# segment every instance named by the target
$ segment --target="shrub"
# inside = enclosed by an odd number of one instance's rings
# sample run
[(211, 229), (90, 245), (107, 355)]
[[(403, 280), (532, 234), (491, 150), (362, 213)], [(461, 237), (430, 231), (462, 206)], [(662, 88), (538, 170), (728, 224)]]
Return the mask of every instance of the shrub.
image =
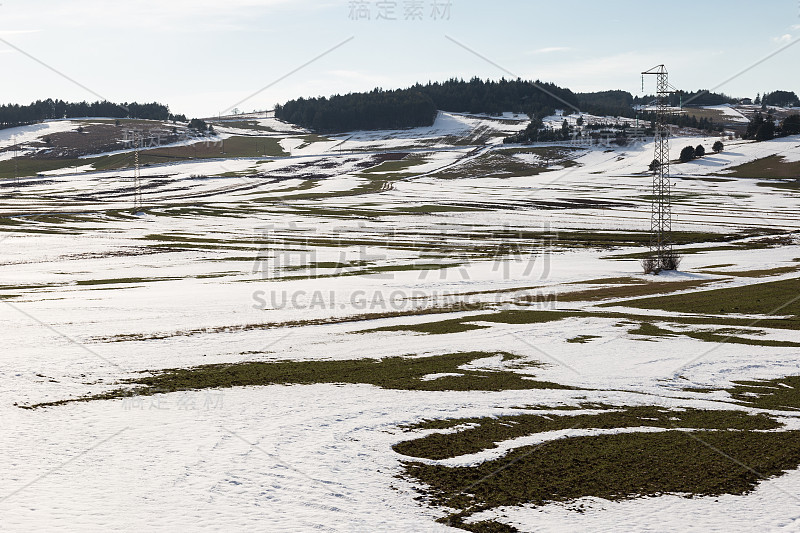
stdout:
[(695, 157), (695, 148), (691, 146), (686, 146), (688, 147), (683, 148), (680, 154), (680, 161), (683, 163), (693, 160)]
[(717, 140), (713, 145), (712, 149), (715, 153), (719, 153), (723, 151), (724, 147), (724, 145), (721, 140)]
[(188, 128), (202, 132), (206, 131), (208, 125), (202, 119), (193, 118), (189, 123)]
[(649, 257), (648, 258), (644, 258), (640, 261), (644, 274), (652, 274), (656, 273), (656, 266), (657, 262), (655, 258)]
[(662, 256), (661, 261), (660, 270), (672, 271), (673, 270), (678, 270), (679, 267), (682, 261), (682, 257), (672, 250)]
[(695, 157), (700, 158), (698, 157), (703, 157), (705, 154), (705, 150), (703, 146), (702, 145), (698, 145), (695, 149)]
[(658, 159), (653, 159), (649, 165), (648, 167), (649, 171), (654, 172), (657, 170), (660, 165), (660, 163)]
[(671, 271), (678, 270), (682, 260), (682, 257), (673, 251), (668, 251), (659, 258), (655, 257), (648, 257), (640, 260), (640, 264), (643, 270), (644, 274), (657, 274), (662, 271)]

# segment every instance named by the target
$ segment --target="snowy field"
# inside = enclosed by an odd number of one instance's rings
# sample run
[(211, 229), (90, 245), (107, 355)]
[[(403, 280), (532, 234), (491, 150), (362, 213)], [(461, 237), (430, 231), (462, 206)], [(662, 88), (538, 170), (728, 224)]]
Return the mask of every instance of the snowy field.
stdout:
[[(655, 277), (642, 275), (637, 253), (646, 252), (653, 144), (550, 152), (500, 144), (499, 139), (526, 126), (518, 116), (484, 117), (441, 113), (433, 127), (395, 132), (361, 132), (317, 140), (272, 118), (251, 119), (277, 137), (287, 157), (200, 160), (142, 168), (143, 210), (133, 213), (133, 171), (96, 171), (90, 167), (2, 183), (3, 258), (0, 262), (0, 415), (5, 423), (0, 438), (2, 531), (214, 530), (319, 531), (460, 531), (437, 520), (453, 511), (418, 499), (420, 484), (403, 473), (404, 457), (391, 446), (432, 432), (406, 428), (424, 421), (539, 413), (570, 406), (575, 414), (595, 412), (587, 404), (744, 411), (774, 415), (788, 431), (800, 428), (797, 411), (736, 404), (728, 390), (738, 380), (776, 379), (800, 374), (798, 331), (756, 324), (784, 313), (733, 313), (724, 320), (753, 321), (731, 334), (749, 342), (708, 342), (698, 331), (720, 331), (725, 322), (690, 325), (677, 311), (634, 308), (618, 287), (638, 284), (676, 294), (797, 279), (800, 265), (800, 205), (790, 180), (739, 178), (736, 167), (777, 155), (785, 165), (800, 161), (800, 137), (757, 143), (727, 140), (721, 154), (709, 150), (716, 138), (672, 139), (673, 158), (687, 144), (707, 146), (707, 157), (673, 167), (675, 231), (688, 234), (680, 272)], [(688, 498), (678, 493), (615, 501), (587, 496), (578, 502), (503, 506), (478, 512), (468, 520), (490, 520), (526, 531), (800, 531), (800, 472), (761, 479), (750, 493)], [(472, 371), (517, 373), (563, 387), (513, 390), (404, 390), (361, 382), (219, 387), (29, 407), (105, 394), (125, 381), (163, 370), (243, 362), (321, 362), (440, 356), (465, 352), (485, 354), (464, 366), (425, 377), (432, 382)], [(522, 446), (598, 433), (595, 429), (531, 434), (497, 443), (495, 448), (427, 463), (464, 467), (496, 459)], [(558, 320), (497, 321), (498, 312), (533, 310), (564, 313)], [(30, 139), (73, 127), (67, 122), (32, 127), (14, 134)], [(649, 338), (631, 331), (638, 317), (673, 333)], [(428, 335), (419, 327), (462, 319), (467, 327)], [(219, 135), (242, 135), (247, 128), (222, 123)], [(9, 146), (11, 133), (1, 133), (0, 146)], [(645, 424), (625, 431), (656, 431)], [(512, 365), (499, 353), (518, 356)]]

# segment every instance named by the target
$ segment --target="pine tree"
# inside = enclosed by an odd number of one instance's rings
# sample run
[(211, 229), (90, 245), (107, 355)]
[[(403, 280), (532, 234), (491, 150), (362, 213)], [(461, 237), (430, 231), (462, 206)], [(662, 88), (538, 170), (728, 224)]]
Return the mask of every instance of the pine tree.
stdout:
[(795, 135), (800, 134), (800, 114), (792, 114), (784, 119), (781, 124), (781, 131), (782, 135)]
[(689, 162), (695, 158), (695, 148), (691, 146), (686, 146), (681, 152), (679, 158), (682, 163)]

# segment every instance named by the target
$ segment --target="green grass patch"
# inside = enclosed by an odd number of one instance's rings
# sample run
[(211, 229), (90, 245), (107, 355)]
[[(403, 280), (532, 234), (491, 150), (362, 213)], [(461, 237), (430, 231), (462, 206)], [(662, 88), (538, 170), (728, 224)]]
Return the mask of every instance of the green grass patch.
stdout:
[[(562, 302), (593, 301), (612, 299), (634, 298), (656, 294), (666, 294), (679, 291), (697, 288), (716, 280), (684, 280), (686, 281), (663, 282), (651, 281), (638, 284), (626, 284), (589, 290), (563, 293), (558, 295), (558, 300)], [(541, 296), (526, 297), (526, 301), (537, 301)]]
[(151, 334), (122, 334), (109, 337), (95, 337), (88, 341), (101, 343), (112, 342), (147, 341), (207, 334), (232, 333), (246, 331), (278, 329), (285, 328), (366, 322), (381, 319), (471, 311), (485, 310), (485, 304), (479, 303), (462, 303), (448, 306), (422, 306), (405, 310), (377, 312), (351, 316), (337, 317), (279, 322), (254, 323), (193, 329)]
[[(672, 410), (651, 406), (639, 406), (598, 414), (556, 415), (523, 414), (509, 416), (448, 420), (439, 429), (447, 429), (463, 425), (471, 426), (456, 432), (435, 433), (422, 438), (402, 442), (393, 446), (394, 451), (405, 456), (438, 460), (476, 453), (484, 450), (497, 448), (497, 443), (524, 436), (549, 431), (596, 428), (601, 429), (642, 427), (757, 430), (779, 429), (782, 425), (773, 418), (763, 414), (753, 415), (740, 411), (713, 411), (692, 409)], [(430, 423), (424, 423), (424, 429), (432, 429)], [(413, 426), (407, 429), (418, 429)]]
[(757, 408), (779, 410), (800, 410), (800, 376), (790, 376), (782, 378), (769, 380), (745, 381), (734, 381), (735, 387), (729, 390), (732, 397), (736, 400)]
[(176, 281), (186, 279), (181, 277), (157, 277), (151, 278), (131, 277), (129, 278), (114, 278), (106, 279), (80, 280), (76, 281), (76, 285), (81, 286), (112, 285), (123, 285), (165, 281)]
[(791, 162), (787, 162), (784, 156), (776, 155), (772, 155), (731, 168), (721, 176), (731, 177), (757, 179), (772, 178), (798, 178), (800, 175), (800, 161)]
[[(430, 175), (437, 179), (452, 179), (484, 177), (502, 178), (524, 176), (535, 176), (549, 170), (545, 164), (531, 164), (515, 157), (510, 153), (504, 153), (500, 150), (489, 152), (434, 173)], [(562, 158), (556, 161), (552, 161), (552, 164), (558, 164), (568, 167), (578, 165), (574, 161)]]
[[(649, 246), (650, 240), (650, 233), (645, 231), (637, 232), (595, 231), (584, 232), (568, 231), (559, 231), (552, 239), (555, 244), (586, 246), (590, 247), (607, 248), (626, 246)], [(706, 243), (727, 242), (747, 238), (773, 235), (777, 230), (763, 229), (731, 234), (723, 234), (704, 232), (673, 232), (671, 235), (674, 245), (682, 245)], [(642, 253), (615, 256), (621, 258), (638, 258)]]
[(769, 187), (775, 189), (782, 190), (786, 190), (794, 192), (800, 192), (800, 178), (796, 178), (793, 180), (780, 180), (774, 179), (770, 181), (766, 182), (757, 182), (756, 186), (763, 187)]
[[(302, 361), (248, 362), (210, 365), (150, 372), (152, 375), (121, 381), (126, 388), (115, 389), (102, 394), (75, 399), (39, 404), (30, 407), (52, 406), (72, 402), (142, 396), (179, 391), (250, 386), (314, 384), (325, 383), (350, 384), (368, 384), (387, 389), (430, 391), (492, 391), (538, 389), (573, 389), (567, 386), (542, 381), (508, 370), (460, 370), (461, 366), (482, 358), (503, 355), (506, 362), (517, 358), (513, 355), (501, 353), (469, 352), (427, 357), (399, 357), (336, 361)], [(422, 380), (425, 375), (458, 372), (459, 376), (448, 376), (432, 380)]]
[[(775, 276), (785, 274), (792, 273), (800, 271), (800, 265), (789, 265), (791, 266), (778, 267), (770, 269), (760, 269), (745, 271), (719, 271), (707, 270), (713, 268), (722, 268), (720, 267), (706, 267), (707, 269), (699, 272), (703, 273), (729, 276), (754, 278)], [(734, 266), (732, 265), (724, 265), (727, 266)]]
[(596, 284), (617, 285), (622, 285), (641, 284), (643, 279), (632, 277), (617, 277), (615, 278), (602, 278), (580, 281), (576, 282), (572, 282), (569, 284), (581, 284), (592, 285)]
[(444, 334), (464, 332), (489, 327), (474, 322), (483, 322), (507, 324), (535, 324), (561, 320), (575, 315), (574, 313), (566, 312), (531, 310), (504, 310), (491, 314), (485, 314), (441, 321), (418, 324), (404, 324), (377, 328), (363, 331), (359, 333), (398, 331), (403, 331), (430, 334)]
[(524, 309), (521, 310), (513, 309), (498, 312), (492, 315), (482, 316), (477, 319), (482, 322), (489, 322), (520, 325), (525, 324), (535, 324), (561, 320), (567, 318), (574, 316), (579, 316), (576, 313), (556, 311), (528, 310)]
[(714, 265), (710, 265), (703, 268), (707, 269), (716, 269), (730, 267), (737, 266), (734, 264), (718, 264)]
[(241, 120), (239, 121), (212, 121), (213, 124), (226, 127), (266, 132), (277, 132), (273, 128), (261, 125), (255, 120)]
[(685, 294), (643, 299), (625, 302), (628, 307), (651, 309), (657, 309), (673, 312), (701, 314), (725, 314), (729, 313), (771, 315), (793, 315), (792, 322), (799, 323), (800, 307), (800, 277), (786, 280), (754, 284), (743, 286), (693, 292)]
[[(424, 155), (416, 154), (406, 156), (401, 159), (392, 159), (381, 162), (380, 164), (361, 171), (360, 174), (371, 174), (394, 173), (398, 173), (416, 165), (423, 163), (425, 160)], [(413, 173), (407, 173), (403, 175), (413, 175)]]
[(211, 137), (208, 142), (199, 142), (191, 145), (165, 148), (156, 148), (142, 151), (140, 158), (144, 158), (145, 162), (162, 162), (191, 159), (202, 159), (248, 157), (279, 157), (288, 155), (279, 144), (279, 139), (270, 137), (234, 136), (226, 139), (217, 141)]
[[(685, 236), (673, 239), (674, 244), (679, 245), (712, 242), (728, 242), (731, 244), (725, 244), (709, 246), (675, 249), (678, 256), (720, 251), (768, 249), (793, 244), (793, 239), (779, 230), (762, 229), (738, 234), (718, 235), (702, 239), (692, 239)], [(649, 251), (637, 252), (608, 256), (607, 259), (642, 259), (651, 256)], [(761, 237), (756, 239), (740, 242), (730, 242), (754, 237)]]
[[(86, 165), (89, 161), (77, 159), (39, 159), (23, 158), (21, 157), (16, 159), (16, 164), (17, 168), (16, 173), (17, 177), (29, 177), (37, 175), (38, 173)], [(15, 160), (0, 161), (0, 179), (9, 179), (14, 178), (15, 174)]]
[(637, 328), (629, 331), (630, 334), (642, 336), (648, 338), (645, 340), (653, 340), (657, 337), (679, 336), (681, 335), (706, 342), (749, 345), (754, 346), (777, 347), (800, 347), (800, 343), (796, 342), (765, 339), (756, 339), (737, 336), (743, 334), (764, 334), (764, 332), (759, 330), (733, 329), (729, 328), (711, 331), (676, 331), (663, 328), (648, 322), (642, 322)]
[(484, 329), (488, 326), (483, 326), (469, 323), (463, 319), (451, 319), (442, 321), (421, 323), (422, 324), (405, 324), (376, 328), (363, 331), (359, 333), (388, 332), (410, 332), (428, 334), (445, 334), (458, 333), (480, 329)]
[(566, 340), (566, 342), (576, 344), (585, 344), (594, 339), (600, 338), (599, 336), (589, 335), (578, 335), (580, 336), (573, 337)]
[(540, 506), (553, 502), (569, 502), (585, 497), (619, 500), (672, 493), (700, 496), (741, 495), (751, 491), (763, 480), (796, 468), (800, 462), (800, 431), (770, 433), (734, 430), (712, 431), (666, 431), (654, 433), (632, 433), (568, 438), (551, 441), (541, 445), (522, 447), (497, 460), (486, 461), (475, 467), (450, 467), (412, 462), (404, 464), (406, 475), (427, 486), (424, 492), (432, 504), (461, 511), (442, 518), (442, 522), (471, 531), (515, 531), (499, 523), (485, 522), (478, 526), (466, 524), (463, 519), (477, 512), (498, 507), (525, 504)]

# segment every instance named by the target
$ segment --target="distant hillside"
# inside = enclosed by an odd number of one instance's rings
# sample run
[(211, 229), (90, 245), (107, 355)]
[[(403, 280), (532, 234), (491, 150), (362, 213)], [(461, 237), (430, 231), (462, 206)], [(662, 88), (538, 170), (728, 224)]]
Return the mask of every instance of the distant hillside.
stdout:
[(168, 106), (154, 102), (141, 104), (135, 102), (119, 104), (106, 101), (90, 103), (85, 102), (73, 103), (56, 100), (49, 99), (35, 101), (29, 105), (8, 104), (0, 106), (0, 129), (36, 123), (45, 120), (54, 119), (90, 117), (127, 118), (158, 120), (165, 120), (176, 119), (185, 121), (185, 116), (171, 116)]
[[(409, 88), (389, 91), (378, 89), (368, 92), (317, 98), (292, 100), (276, 107), (275, 116), (280, 119), (322, 133), (337, 133), (358, 130), (393, 129), (428, 126), (433, 123), (436, 110), (461, 113), (498, 115), (503, 112), (526, 114), (535, 120), (554, 114), (557, 109), (571, 111), (577, 110), (594, 115), (652, 120), (652, 112), (646, 109), (657, 99), (655, 95), (635, 96), (626, 91), (618, 90), (578, 93), (548, 82), (501, 79), (497, 81), (473, 78), (468, 81), (459, 79), (415, 85)], [(741, 99), (705, 90), (675, 92), (668, 97), (670, 106), (696, 108), (738, 103)], [(692, 112), (672, 115), (669, 120), (675, 125), (709, 131), (720, 131), (724, 126), (724, 121), (710, 113)], [(787, 90), (764, 94), (764, 100), (770, 105), (783, 106), (797, 102), (796, 94)]]

